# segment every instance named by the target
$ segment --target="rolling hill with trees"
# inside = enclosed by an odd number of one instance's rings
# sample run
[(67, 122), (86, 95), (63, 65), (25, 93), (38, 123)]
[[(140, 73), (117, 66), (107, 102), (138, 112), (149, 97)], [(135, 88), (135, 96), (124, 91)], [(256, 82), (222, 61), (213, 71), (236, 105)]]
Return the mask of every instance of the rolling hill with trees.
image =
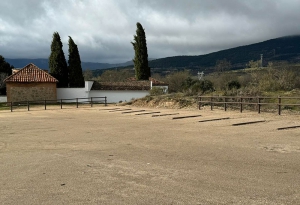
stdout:
[[(291, 63), (300, 63), (300, 35), (296, 35), (294, 36), (289, 36), (277, 38), (253, 44), (236, 47), (203, 55), (193, 56), (176, 56), (149, 60), (149, 64), (152, 73), (158, 73), (160, 74), (188, 69), (195, 73), (199, 71), (205, 71), (206, 74), (211, 72), (218, 71), (218, 62), (222, 62), (226, 64), (227, 70), (236, 70), (245, 68), (250, 61), (259, 61), (262, 53), (263, 55), (263, 66), (266, 66), (269, 62), (284, 61)], [(105, 70), (97, 69), (93, 71), (94, 76), (101, 75)], [(107, 70), (119, 68), (131, 68), (131, 66), (119, 67), (107, 68)]]
[(238, 47), (224, 50), (204, 55), (192, 56), (177, 56), (158, 59), (149, 62), (151, 68), (178, 68), (182, 67), (189, 68), (204, 68), (208, 69), (215, 66), (217, 61), (223, 59), (227, 59), (227, 61), (230, 61), (233, 69), (244, 68), (251, 59), (255, 61), (260, 59), (260, 54), (263, 54), (264, 64), (266, 64), (271, 61), (277, 61), (300, 62), (300, 35), (296, 36), (292, 36), (284, 37), (273, 39), (258, 43)]

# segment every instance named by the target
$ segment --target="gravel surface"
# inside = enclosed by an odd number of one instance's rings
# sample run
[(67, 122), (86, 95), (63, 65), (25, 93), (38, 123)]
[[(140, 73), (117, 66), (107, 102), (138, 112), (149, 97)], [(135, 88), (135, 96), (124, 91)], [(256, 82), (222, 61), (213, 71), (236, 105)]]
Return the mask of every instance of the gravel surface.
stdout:
[[(12, 112), (0, 110), (0, 204), (206, 204), (269, 204), (300, 204), (300, 128), (276, 130), (283, 127), (300, 126), (300, 115), (278, 115), (265, 113), (259, 114), (251, 112), (240, 113), (236, 111), (208, 110), (184, 110), (110, 106), (106, 107), (99, 106), (91, 108), (85, 107), (60, 109), (53, 107), (46, 110), (35, 108), (29, 112), (25, 109)], [(150, 114), (140, 115), (135, 114), (157, 112), (164, 114), (180, 113), (176, 115), (167, 115), (154, 117)], [(109, 112), (116, 108), (137, 110), (146, 110), (140, 112), (122, 113), (130, 110)], [(187, 118), (172, 119), (185, 116)], [(243, 124), (236, 126), (231, 125), (241, 123)], [(246, 124), (254, 121), (258, 123)]]

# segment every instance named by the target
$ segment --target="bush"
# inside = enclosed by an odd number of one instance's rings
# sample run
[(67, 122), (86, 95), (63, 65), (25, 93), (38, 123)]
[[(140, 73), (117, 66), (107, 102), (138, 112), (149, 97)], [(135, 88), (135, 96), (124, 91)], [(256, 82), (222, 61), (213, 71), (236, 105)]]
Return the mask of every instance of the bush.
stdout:
[(150, 94), (151, 96), (155, 96), (164, 94), (164, 88), (158, 87), (152, 87), (151, 91), (150, 89)]
[(214, 87), (212, 82), (209, 80), (200, 80), (202, 81), (196, 80), (192, 80), (191, 78), (187, 78), (185, 82), (183, 84), (183, 90), (186, 96), (191, 95), (196, 95), (200, 93), (201, 95), (205, 93), (206, 92), (210, 92), (214, 91)]
[(170, 74), (172, 75), (167, 76), (166, 81), (169, 85), (169, 89), (167, 90), (171, 93), (172, 92), (181, 92), (183, 89), (183, 85), (186, 80), (189, 76), (189, 73), (186, 71), (180, 71), (182, 72), (177, 72)]
[(205, 92), (212, 92), (214, 91), (214, 87), (212, 82), (208, 80), (202, 80), (204, 81), (200, 81), (199, 87), (202, 92), (203, 95)]
[(227, 86), (228, 90), (237, 89), (238, 89), (242, 86), (241, 85), (238, 81), (234, 80), (229, 82), (228, 81)]

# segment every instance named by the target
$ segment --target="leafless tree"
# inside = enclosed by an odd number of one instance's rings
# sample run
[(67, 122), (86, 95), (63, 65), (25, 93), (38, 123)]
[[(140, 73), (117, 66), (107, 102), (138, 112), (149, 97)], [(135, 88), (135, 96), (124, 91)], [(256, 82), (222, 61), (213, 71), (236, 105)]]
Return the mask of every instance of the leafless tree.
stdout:
[(221, 60), (217, 60), (216, 62), (216, 66), (215, 67), (217, 72), (223, 72), (230, 69), (232, 66), (230, 61), (229, 61), (225, 58)]

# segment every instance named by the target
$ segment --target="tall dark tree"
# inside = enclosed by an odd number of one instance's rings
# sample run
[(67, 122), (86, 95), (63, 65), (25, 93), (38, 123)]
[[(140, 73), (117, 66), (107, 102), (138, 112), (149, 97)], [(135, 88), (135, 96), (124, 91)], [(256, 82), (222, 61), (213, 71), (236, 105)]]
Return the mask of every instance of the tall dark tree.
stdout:
[(69, 75), (69, 86), (72, 87), (84, 87), (84, 79), (82, 70), (80, 57), (77, 45), (76, 45), (73, 40), (69, 35), (69, 58), (68, 62), (69, 66), (68, 65)]
[(58, 32), (54, 32), (51, 47), (51, 53), (49, 57), (49, 64), (50, 74), (56, 78), (59, 81), (57, 87), (68, 87), (68, 69), (64, 53), (62, 47), (63, 49), (63, 44), (62, 44), (60, 36)]
[(7, 62), (6, 62), (4, 57), (0, 55), (0, 95), (6, 95), (6, 86), (4, 82), (4, 79), (10, 75), (12, 74), (12, 70), (14, 67)]
[(7, 62), (6, 62), (4, 57), (0, 55), (0, 73), (4, 73), (8, 75), (11, 75), (12, 73), (12, 69), (15, 67), (11, 65)]
[(134, 35), (134, 40), (135, 41), (131, 42), (133, 46), (135, 52), (135, 56), (133, 60), (135, 69), (135, 75), (137, 80), (148, 80), (151, 75), (150, 67), (148, 65), (148, 57), (147, 48), (146, 37), (144, 29), (140, 23), (139, 22), (135, 25), (137, 25), (136, 35)]

